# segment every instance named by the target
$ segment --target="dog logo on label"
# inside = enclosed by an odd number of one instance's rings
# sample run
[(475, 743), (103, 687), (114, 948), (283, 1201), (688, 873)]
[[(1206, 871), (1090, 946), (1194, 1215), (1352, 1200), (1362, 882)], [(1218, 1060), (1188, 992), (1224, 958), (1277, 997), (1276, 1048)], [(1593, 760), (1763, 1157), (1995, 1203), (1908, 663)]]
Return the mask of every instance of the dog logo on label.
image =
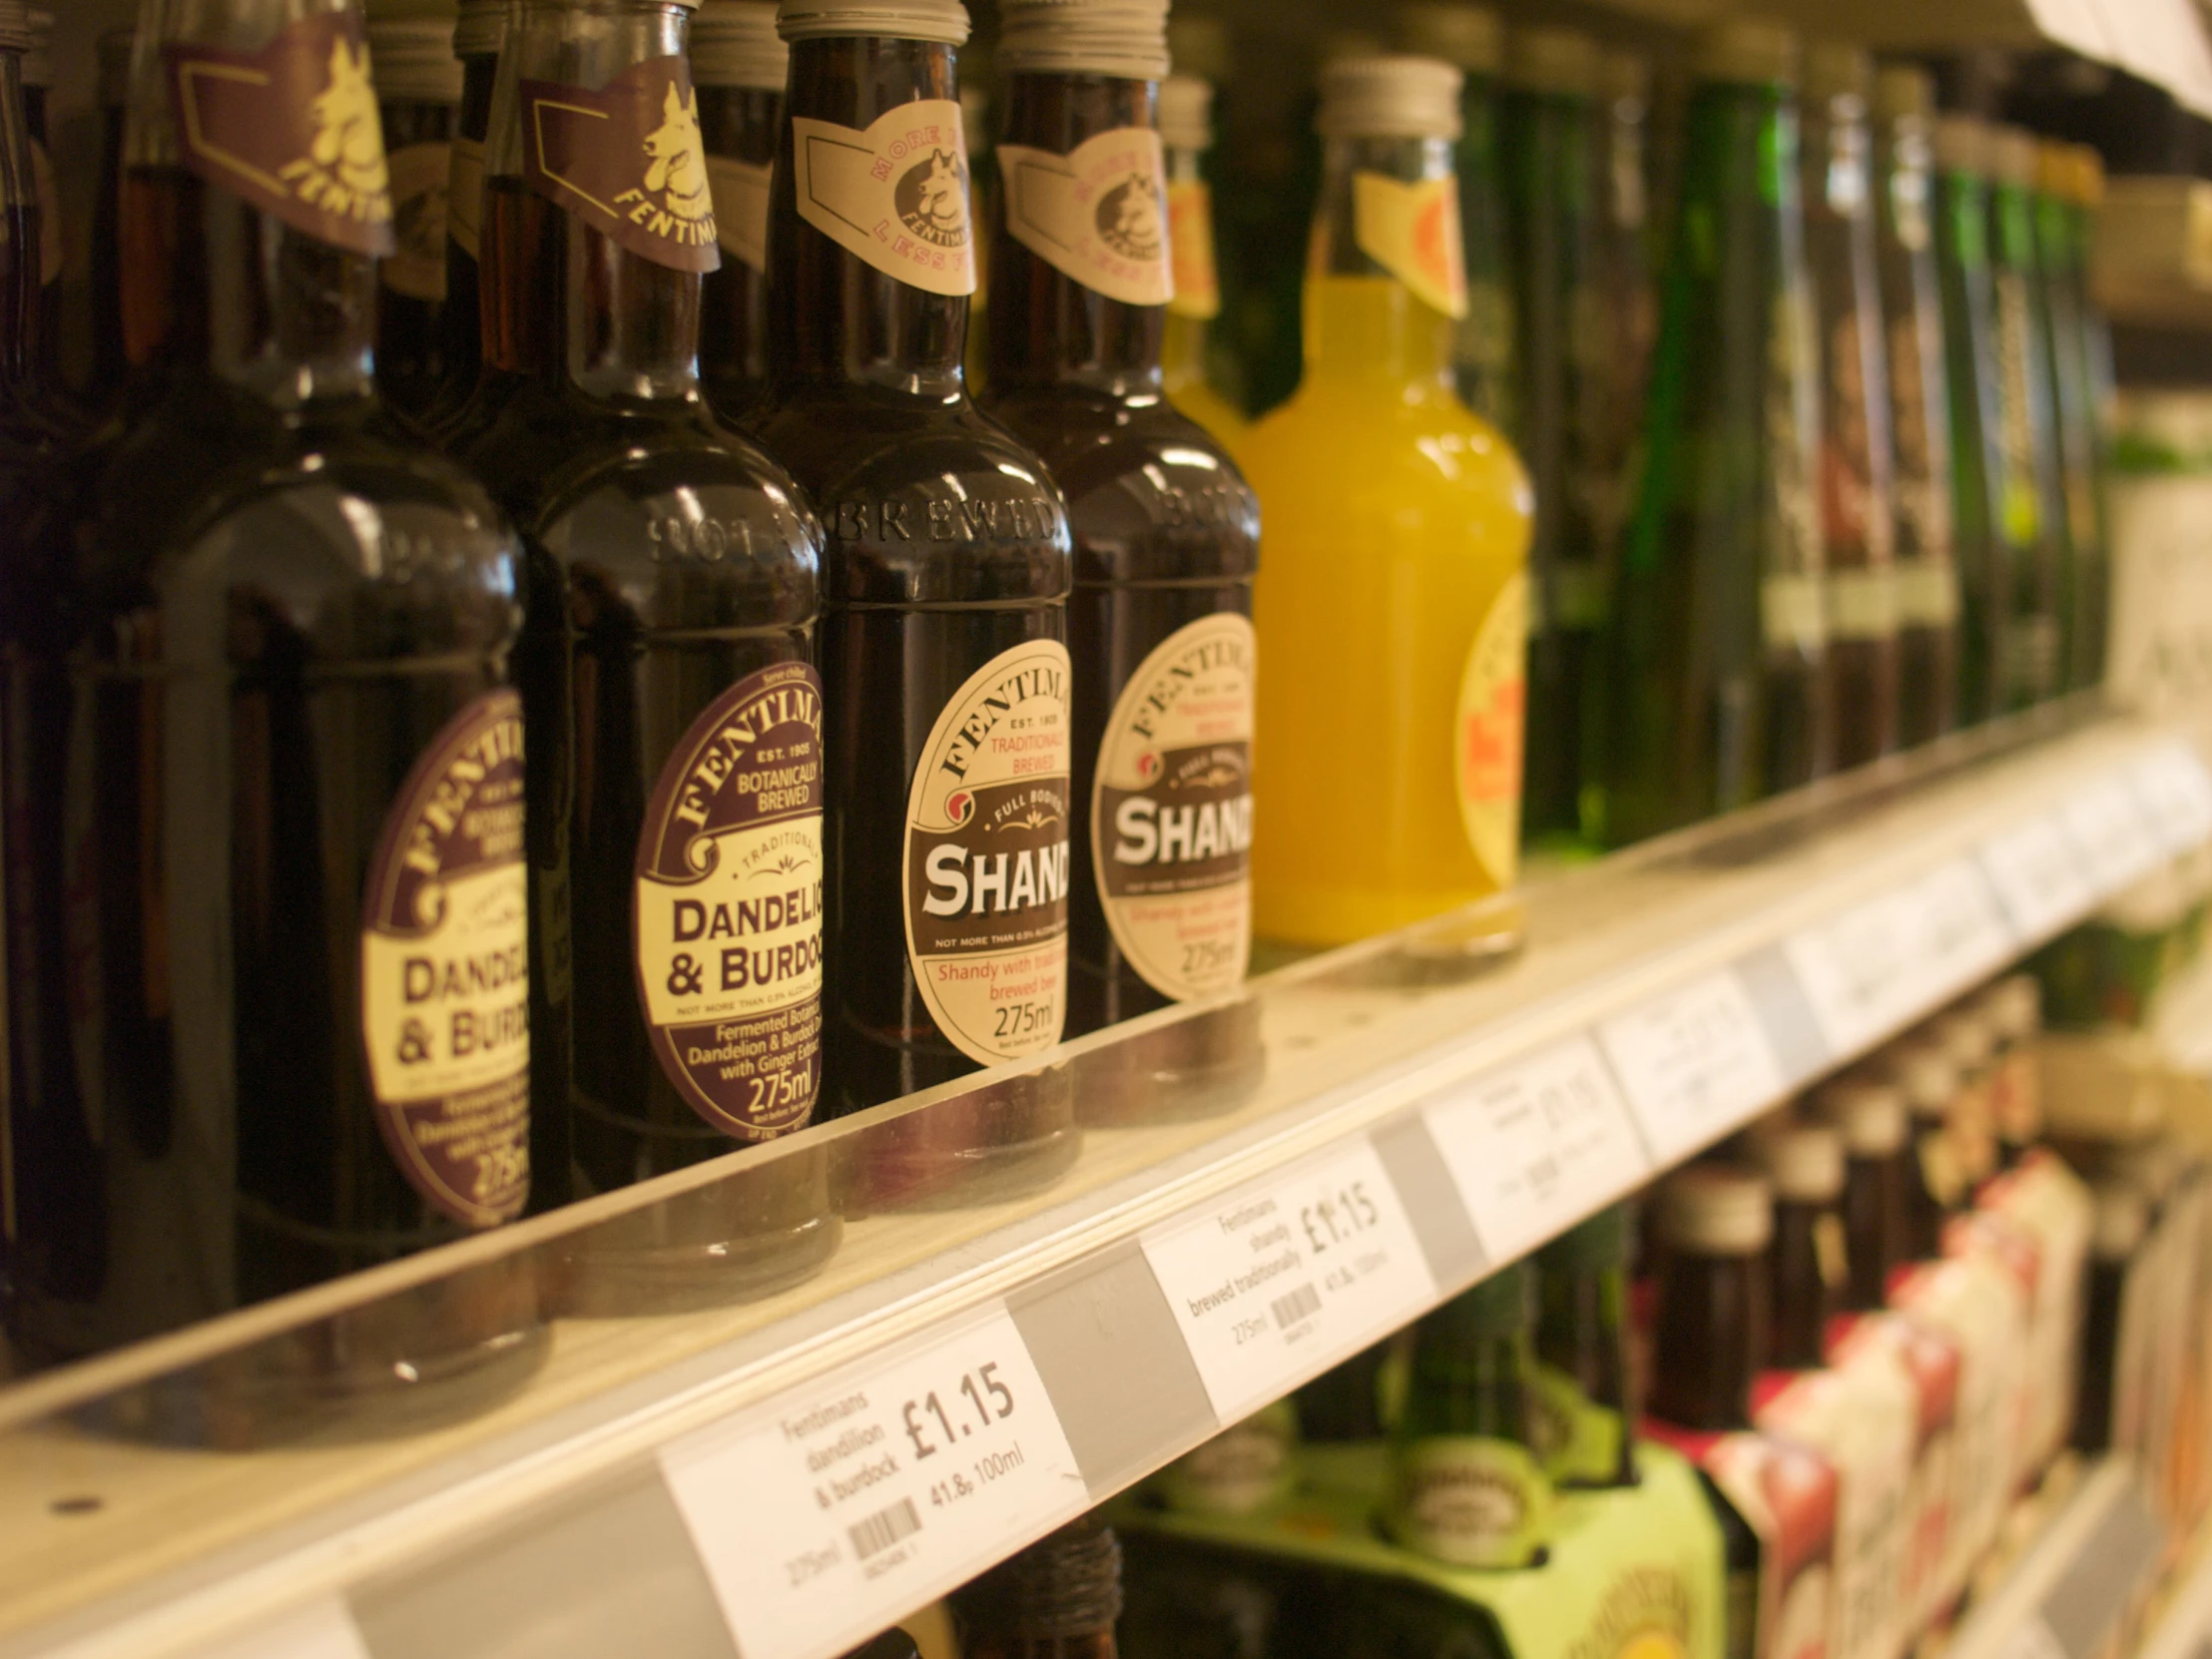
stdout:
[(314, 165), (331, 172), (345, 189), (365, 200), (388, 192), (388, 173), (375, 90), (370, 77), (367, 45), (354, 47), (341, 37), (333, 41), (329, 62), (330, 84), (310, 102), (310, 115), (316, 130), (309, 152)]
[(663, 106), (664, 123), (645, 138), (644, 147), (652, 162), (645, 175), (646, 190), (663, 193), (668, 211), (679, 218), (696, 221), (712, 216), (712, 202), (703, 141), (697, 114), (696, 97), (672, 82), (666, 89)]
[(968, 241), (965, 177), (958, 157), (952, 152), (934, 149), (897, 181), (893, 203), (902, 223), (915, 235), (940, 248), (960, 248)]
[(1094, 220), (1099, 237), (1111, 250), (1132, 261), (1149, 262), (1159, 259), (1163, 244), (1163, 213), (1155, 180), (1135, 173), (1100, 199)]

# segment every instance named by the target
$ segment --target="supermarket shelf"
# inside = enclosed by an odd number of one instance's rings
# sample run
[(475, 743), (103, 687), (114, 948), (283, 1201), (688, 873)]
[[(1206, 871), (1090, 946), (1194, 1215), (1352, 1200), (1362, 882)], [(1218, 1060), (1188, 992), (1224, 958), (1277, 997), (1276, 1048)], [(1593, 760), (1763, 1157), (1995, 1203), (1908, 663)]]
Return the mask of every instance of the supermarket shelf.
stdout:
[(2135, 1659), (2202, 1659), (2212, 1648), (2212, 1537), (2206, 1537), (2201, 1529), (2176, 1571), (2171, 1597), (2137, 1650)]
[[(1993, 1593), (1969, 1615), (1947, 1652), (1946, 1659), (2097, 1659), (2155, 1582), (2167, 1541), (2166, 1533), (2131, 1465), (2116, 1458), (2097, 1464)], [(2192, 1653), (2177, 1653), (2170, 1659), (2195, 1659)]]
[[(1239, 1001), (1154, 1017), (977, 1078), (0, 1392), (0, 1655), (471, 1659), (639, 1651), (827, 1659), (1425, 1310), (1914, 1021), (2212, 833), (2212, 777), (2186, 743), (2150, 726), (2057, 710), (2011, 729), (1975, 735), (1620, 856), (1530, 880), (1517, 899), (1268, 974)], [(817, 1191), (842, 1243), (811, 1279), (736, 1298), (731, 1277), (627, 1281), (619, 1318), (578, 1291), (602, 1265)], [(475, 1307), (521, 1273), (559, 1312), (517, 1366), (339, 1395), (314, 1366)], [(1007, 1167), (968, 1150), (1068, 1088), (1081, 1124)], [(1178, 1056), (1244, 1051), (1252, 1063), (1196, 1092), (1138, 1086)], [(1519, 916), (1528, 946), (1475, 972), (1465, 947)]]

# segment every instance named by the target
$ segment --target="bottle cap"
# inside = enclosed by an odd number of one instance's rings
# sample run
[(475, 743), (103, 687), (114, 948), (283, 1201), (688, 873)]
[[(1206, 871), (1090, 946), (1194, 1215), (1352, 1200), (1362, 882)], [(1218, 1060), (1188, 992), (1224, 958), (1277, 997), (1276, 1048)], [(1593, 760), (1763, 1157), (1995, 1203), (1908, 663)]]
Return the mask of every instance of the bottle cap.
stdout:
[(2110, 1180), (2098, 1182), (2092, 1190), (2093, 1212), (2090, 1247), (2093, 1258), (2106, 1262), (2121, 1261), (2135, 1252), (2148, 1229), (2148, 1205), (2141, 1191), (2129, 1182)]
[(1600, 1210), (1543, 1247), (1538, 1259), (1541, 1272), (1599, 1271), (1624, 1267), (1631, 1253), (1632, 1231), (1629, 1207), (1624, 1202)]
[(1162, 81), (1170, 71), (1166, 31), (1168, 0), (1002, 0), (996, 62), (1004, 73), (1079, 74), (1140, 81)]
[(1989, 168), (1990, 129), (1986, 123), (1969, 116), (1942, 113), (1935, 121), (1935, 146), (1938, 165), (1946, 172), (1985, 176)]
[(1447, 1304), (1433, 1317), (1450, 1333), (1479, 1337), (1507, 1337), (1525, 1332), (1532, 1323), (1533, 1274), (1525, 1260), (1504, 1266)]
[(29, 7), (27, 15), (30, 42), (23, 59), (20, 76), (22, 86), (31, 89), (51, 89), (54, 83), (54, 68), (51, 49), (56, 15), (45, 6)]
[(1959, 1084), (1957, 1066), (1945, 1049), (1931, 1040), (1921, 1039), (1905, 1043), (1892, 1050), (1888, 1060), (1889, 1073), (1903, 1095), (1910, 1112), (1919, 1118), (1941, 1117), (1948, 1109)]
[(1874, 103), (1879, 114), (1886, 119), (1928, 118), (1933, 115), (1935, 107), (1935, 85), (1933, 75), (1917, 66), (1900, 64), (1884, 64), (1878, 71), (1874, 86)]
[(1697, 75), (1704, 81), (1794, 86), (1798, 75), (1799, 43), (1797, 35), (1785, 26), (1751, 18), (1735, 18), (1715, 26), (1704, 35), (1697, 56)]
[(1769, 1245), (1772, 1233), (1772, 1192), (1766, 1180), (1751, 1171), (1723, 1165), (1693, 1165), (1669, 1178), (1661, 1189), (1659, 1203), (1659, 1234), (1674, 1249), (1691, 1255), (1734, 1257), (1757, 1255)]
[(1938, 1016), (1929, 1025), (1929, 1036), (1941, 1047), (1963, 1079), (1987, 1066), (1995, 1054), (1996, 1037), (1991, 1025), (1971, 1007), (1957, 1007)]
[(1984, 991), (1980, 1000), (1981, 1012), (2001, 1042), (2012, 1043), (2033, 1037), (2039, 1031), (2041, 1020), (2040, 982), (2031, 974), (2015, 973), (1998, 980)]
[(497, 57), (504, 38), (507, 8), (504, 0), (461, 0), (453, 30), (452, 50), (456, 58)]
[(1865, 101), (1871, 94), (1874, 76), (1873, 61), (1870, 54), (1862, 48), (1843, 42), (1824, 40), (1813, 43), (1807, 50), (1805, 60), (1805, 92), (1808, 99), (1823, 101), (1849, 96)]
[(2019, 127), (2001, 125), (1994, 128), (1989, 143), (1989, 165), (1992, 176), (2006, 186), (2033, 190), (2036, 180), (2037, 158), (2037, 140), (2033, 134)]
[(1317, 127), (1328, 138), (1458, 139), (1462, 131), (1459, 98), (1465, 77), (1456, 67), (1435, 58), (1408, 56), (1373, 56), (1340, 59), (1324, 66), (1321, 76), (1322, 97)]
[(790, 50), (778, 32), (776, 0), (707, 0), (690, 27), (689, 53), (697, 85), (775, 91), (785, 87)]
[(1190, 76), (1217, 83), (1229, 75), (1232, 69), (1232, 48), (1230, 32), (1223, 20), (1208, 16), (1171, 16), (1167, 30), (1172, 74)]
[(1158, 107), (1158, 126), (1163, 145), (1169, 149), (1201, 151), (1211, 148), (1214, 140), (1211, 117), (1214, 89), (1212, 83), (1194, 75), (1174, 74), (1161, 83)]
[(917, 40), (956, 46), (964, 45), (969, 35), (969, 20), (962, 0), (781, 0), (778, 15), (778, 31), (787, 43), (813, 39), (869, 36)]
[(386, 19), (370, 20), (366, 29), (372, 79), (381, 100), (445, 104), (458, 103), (462, 92), (463, 69), (453, 50), (454, 26), (436, 18)]
[(1398, 17), (1400, 39), (1408, 53), (1439, 59), (1469, 74), (1496, 76), (1503, 61), (1504, 29), (1496, 13), (1484, 6), (1441, 0), (1418, 0), (1401, 8)]
[(1760, 1150), (1776, 1198), (1790, 1203), (1830, 1204), (1841, 1195), (1845, 1177), (1844, 1140), (1837, 1127), (1800, 1122), (1790, 1126), (1760, 1142)]
[(30, 51), (32, 44), (30, 21), (26, 0), (0, 0), (0, 50), (23, 53)]
[(1116, 1536), (1094, 1513), (1081, 1516), (991, 1569), (954, 1595), (961, 1616), (977, 1630), (1020, 1641), (1071, 1640), (1111, 1630), (1122, 1609), (1121, 1550)]
[(1909, 1128), (1905, 1096), (1898, 1086), (1871, 1078), (1849, 1077), (1834, 1080), (1822, 1088), (1818, 1098), (1821, 1111), (1840, 1130), (1846, 1151), (1852, 1156), (1878, 1158), (1893, 1155), (1904, 1146)]
[(1644, 104), (1649, 100), (1651, 73), (1649, 62), (1638, 54), (1616, 51), (1605, 51), (1600, 58), (1600, 80), (1603, 94), (1610, 102)]
[(135, 33), (131, 28), (105, 31), (98, 40), (98, 102), (104, 108), (120, 108), (128, 103)]
[(1515, 29), (1508, 38), (1506, 78), (1512, 85), (1531, 91), (1583, 98), (1595, 98), (1599, 83), (1599, 56), (1595, 41), (1581, 30), (1553, 27)]

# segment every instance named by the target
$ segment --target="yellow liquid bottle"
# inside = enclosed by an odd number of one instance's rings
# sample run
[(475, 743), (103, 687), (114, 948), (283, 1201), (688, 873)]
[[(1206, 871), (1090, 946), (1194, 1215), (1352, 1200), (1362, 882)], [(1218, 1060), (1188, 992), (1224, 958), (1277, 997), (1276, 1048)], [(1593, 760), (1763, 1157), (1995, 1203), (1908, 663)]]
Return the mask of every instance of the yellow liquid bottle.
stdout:
[(1258, 645), (1254, 870), (1257, 933), (1308, 946), (1349, 942), (1493, 895), (1513, 884), (1517, 844), (1531, 500), (1526, 476), (1510, 445), (1451, 391), (1453, 314), (1465, 306), (1449, 141), (1457, 134), (1458, 72), (1430, 59), (1344, 60), (1325, 69), (1321, 129), (1328, 142), (1324, 190), (1305, 301), (1305, 374), (1295, 396), (1252, 429), (1237, 453), (1261, 499), (1266, 533), (1256, 594)]
[(1167, 161), (1171, 244), (1175, 291), (1168, 304), (1162, 347), (1163, 388), (1174, 408), (1232, 448), (1250, 427), (1243, 413), (1217, 389), (1209, 376), (1208, 347), (1209, 323), (1221, 310), (1209, 188), (1201, 174), (1201, 158), (1212, 142), (1212, 84), (1195, 76), (1173, 75), (1161, 84), (1158, 121)]

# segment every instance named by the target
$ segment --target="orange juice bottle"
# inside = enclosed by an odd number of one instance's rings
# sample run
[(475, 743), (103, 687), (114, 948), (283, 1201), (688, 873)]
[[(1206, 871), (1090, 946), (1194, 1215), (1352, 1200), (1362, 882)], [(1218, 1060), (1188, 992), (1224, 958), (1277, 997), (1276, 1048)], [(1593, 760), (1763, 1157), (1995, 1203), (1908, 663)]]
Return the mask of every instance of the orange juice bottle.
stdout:
[(1212, 144), (1213, 84), (1194, 75), (1172, 75), (1160, 85), (1157, 120), (1167, 162), (1171, 247), (1175, 292), (1168, 302), (1162, 350), (1163, 386), (1173, 406), (1225, 444), (1235, 444), (1249, 427), (1244, 414), (1214, 386), (1209, 369), (1209, 325), (1221, 309), (1210, 189), (1201, 171), (1202, 158)]
[(1453, 323), (1467, 305), (1451, 148), (1459, 129), (1459, 71), (1431, 58), (1343, 58), (1325, 67), (1319, 128), (1326, 144), (1325, 179), (1305, 292), (1305, 375), (1293, 399), (1254, 428), (1238, 450), (1268, 526), (1255, 599), (1259, 654), (1254, 856), (1256, 931), (1279, 941), (1330, 946), (1496, 894), (1514, 881), (1520, 790), (1530, 493), (1519, 459), (1496, 430), (1461, 405), (1451, 388)]

